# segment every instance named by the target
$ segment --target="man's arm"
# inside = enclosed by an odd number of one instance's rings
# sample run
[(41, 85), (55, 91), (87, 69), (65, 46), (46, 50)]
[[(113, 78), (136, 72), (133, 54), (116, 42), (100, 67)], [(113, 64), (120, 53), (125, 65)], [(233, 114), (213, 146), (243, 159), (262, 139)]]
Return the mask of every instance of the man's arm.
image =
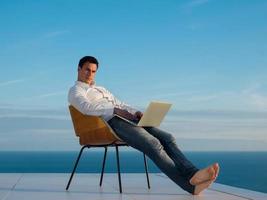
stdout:
[(134, 113), (136, 114), (133, 114), (129, 112), (126, 110), (125, 110), (115, 107), (114, 110), (114, 114), (118, 115), (126, 119), (133, 121), (139, 121), (141, 118), (143, 114), (141, 113), (143, 112), (138, 111)]
[(69, 92), (68, 99), (69, 103), (72, 105), (82, 113), (87, 115), (100, 116), (106, 116), (104, 115), (110, 116), (114, 113), (114, 109), (113, 106), (101, 104), (92, 104), (92, 102), (90, 102), (86, 96), (85, 92), (81, 90), (75, 90), (71, 89)]
[(124, 118), (129, 119), (127, 120), (139, 121), (143, 115), (143, 113), (133, 108), (127, 104), (126, 104), (118, 99), (110, 92), (105, 88), (102, 88), (107, 94), (111, 96), (111, 97), (114, 101), (115, 105), (113, 114), (115, 114)]
[(122, 110), (124, 110), (132, 114), (133, 115), (135, 115), (136, 111), (137, 112), (139, 111), (135, 109), (129, 105), (123, 102), (118, 99), (110, 92), (105, 88), (101, 88), (104, 89), (107, 94), (111, 96), (112, 99), (114, 100), (115, 106), (116, 107)]

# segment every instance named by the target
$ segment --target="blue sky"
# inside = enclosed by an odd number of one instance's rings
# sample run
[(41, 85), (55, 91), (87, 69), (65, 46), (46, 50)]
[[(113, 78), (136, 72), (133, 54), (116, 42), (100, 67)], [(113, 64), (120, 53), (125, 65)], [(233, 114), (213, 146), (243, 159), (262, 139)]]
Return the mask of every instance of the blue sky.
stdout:
[[(54, 135), (64, 140), (62, 149), (76, 148), (69, 120), (66, 97), (69, 87), (76, 81), (78, 60), (85, 55), (94, 55), (100, 60), (100, 66), (97, 76), (97, 83), (106, 87), (122, 100), (140, 109), (144, 109), (150, 100), (161, 100), (173, 103), (172, 111), (162, 126), (173, 133), (179, 141), (186, 140), (183, 144), (185, 149), (217, 150), (211, 141), (227, 141), (222, 144), (221, 151), (229, 141), (235, 142), (232, 148), (236, 150), (267, 150), (267, 122), (267, 1), (261, 0), (224, 1), (210, 0), (124, 1), (120, 0), (112, 1), (105, 0), (81, 1), (54, 0), (50, 1), (6, 1), (0, 1), (0, 92), (0, 113), (2, 130), (1, 150), (8, 150), (15, 136), (19, 149), (36, 150), (46, 148), (41, 144), (50, 144), (52, 149), (61, 149), (53, 138)], [(60, 127), (47, 122), (47, 126), (35, 126), (40, 123), (26, 119), (55, 120), (66, 120)], [(28, 145), (26, 138), (30, 138), (36, 145)], [(46, 141), (38, 144), (40, 133)], [(28, 121), (28, 125), (20, 125), (23, 120)], [(26, 142), (19, 142), (23, 137)]]

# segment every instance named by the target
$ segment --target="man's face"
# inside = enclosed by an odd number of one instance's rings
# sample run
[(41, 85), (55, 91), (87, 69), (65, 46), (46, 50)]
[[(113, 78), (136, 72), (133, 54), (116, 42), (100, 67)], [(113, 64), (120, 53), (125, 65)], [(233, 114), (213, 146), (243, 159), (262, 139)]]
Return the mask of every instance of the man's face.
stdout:
[(83, 68), (78, 68), (78, 80), (86, 83), (91, 84), (94, 80), (97, 69), (97, 65), (92, 63), (86, 62), (85, 62), (83, 66), (81, 67)]

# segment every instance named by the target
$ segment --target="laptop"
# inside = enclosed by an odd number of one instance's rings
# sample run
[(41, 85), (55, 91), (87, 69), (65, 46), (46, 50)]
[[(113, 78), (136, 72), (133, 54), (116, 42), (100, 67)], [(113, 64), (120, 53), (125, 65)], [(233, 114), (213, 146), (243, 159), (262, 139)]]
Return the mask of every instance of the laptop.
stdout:
[(145, 127), (159, 127), (163, 119), (169, 110), (172, 104), (169, 103), (152, 101), (146, 109), (142, 117), (139, 121), (140, 122), (134, 122), (117, 115), (116, 116), (121, 118), (126, 121), (136, 126)]

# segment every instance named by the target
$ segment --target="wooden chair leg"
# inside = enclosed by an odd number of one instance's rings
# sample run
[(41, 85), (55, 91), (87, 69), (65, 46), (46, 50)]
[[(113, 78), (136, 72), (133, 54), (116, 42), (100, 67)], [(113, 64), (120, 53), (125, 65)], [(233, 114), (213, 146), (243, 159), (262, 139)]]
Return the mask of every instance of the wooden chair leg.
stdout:
[(150, 189), (150, 183), (148, 174), (147, 163), (146, 155), (143, 153), (144, 157), (144, 161), (146, 174), (147, 181), (148, 189)]
[(122, 193), (121, 178), (120, 170), (119, 155), (118, 147), (116, 144), (115, 148), (116, 146), (116, 151), (117, 165), (118, 174), (119, 186), (120, 193)]
[(75, 166), (74, 167), (71, 175), (67, 185), (66, 188), (67, 191), (69, 187), (72, 180), (73, 176), (75, 172), (80, 159), (82, 153), (84, 149), (84, 148), (88, 147), (89, 149), (89, 146), (83, 146), (80, 151), (76, 161), (75, 164)]
[(107, 152), (108, 147), (104, 147), (105, 149), (105, 151), (102, 165), (102, 169), (101, 173), (100, 184), (99, 184), (101, 188), (102, 184), (103, 177), (105, 166), (105, 164)]

